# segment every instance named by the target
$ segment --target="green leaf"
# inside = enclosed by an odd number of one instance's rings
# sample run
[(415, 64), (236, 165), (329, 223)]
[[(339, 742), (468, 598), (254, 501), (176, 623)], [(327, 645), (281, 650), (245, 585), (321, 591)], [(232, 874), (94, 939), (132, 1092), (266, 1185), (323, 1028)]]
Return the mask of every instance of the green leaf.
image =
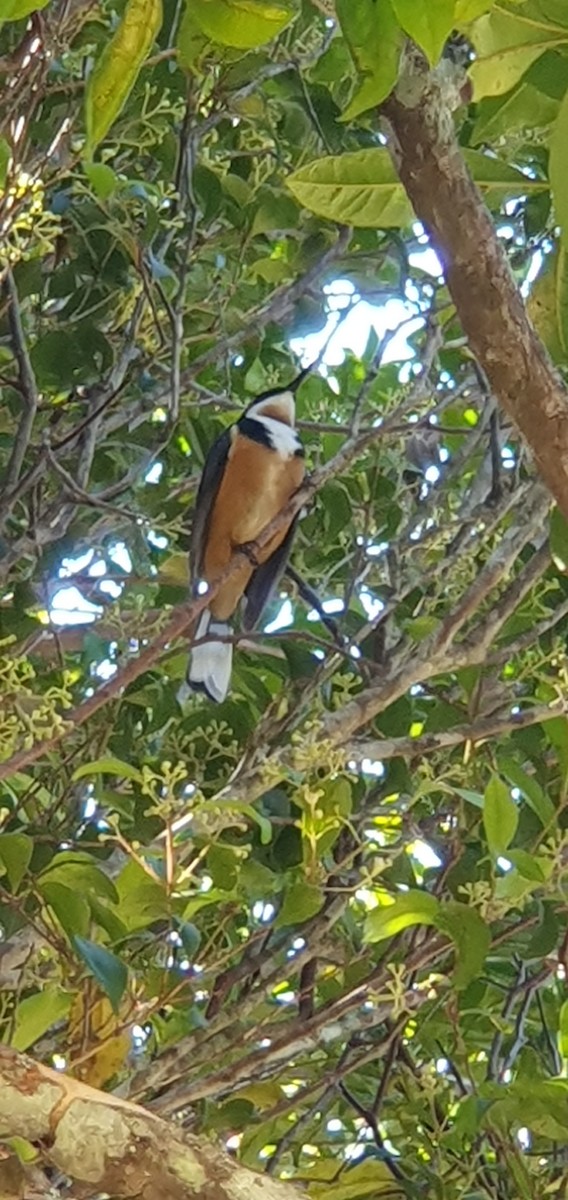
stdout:
[(438, 928), (450, 936), (456, 947), (456, 960), (453, 979), (456, 989), (461, 990), (465, 988), (481, 974), (490, 945), (491, 939), (490, 931), (476, 909), (468, 907), (466, 904), (455, 902), (441, 904), (435, 923)]
[(534, 776), (528, 774), (515, 760), (499, 757), (499, 768), (510, 783), (521, 791), (529, 806), (538, 817), (542, 825), (546, 827), (556, 822), (556, 809), (548, 794), (543, 790)]
[(555, 748), (559, 764), (565, 777), (568, 778), (568, 719), (564, 716), (558, 716), (542, 722), (542, 727), (546, 737), (550, 744)]
[(181, 939), (183, 948), (186, 955), (190, 962), (193, 961), (201, 943), (201, 934), (198, 928), (191, 922), (180, 920), (177, 923), (177, 931)]
[(370, 911), (365, 921), (363, 941), (369, 943), (380, 941), (393, 936), (411, 925), (437, 925), (439, 901), (428, 892), (413, 889), (397, 896), (393, 903), (384, 904)]
[[(266, 189), (263, 193), (262, 200), (255, 215), (251, 230), (251, 237), (275, 231), (283, 231), (296, 227), (298, 220), (298, 208), (292, 199), (284, 194), (271, 189)], [(249, 378), (250, 372), (247, 372), (247, 389), (250, 389)]]
[(200, 29), (196, 15), (196, 5), (193, 0), (186, 0), (184, 10), (177, 37), (178, 62), (183, 69), (190, 70), (206, 45), (206, 40)]
[(162, 0), (128, 0), (120, 24), (95, 65), (87, 84), (85, 99), (86, 138), (85, 153), (87, 158), (91, 157), (121, 111), (133, 87), (143, 63), (162, 25)]
[(323, 794), (318, 803), (325, 816), (336, 815), (343, 817), (347, 817), (351, 814), (353, 805), (352, 786), (350, 781), (342, 775), (325, 783), (322, 788)]
[(393, 12), (390, 0), (384, 0), (378, 5), (372, 0), (336, 0), (336, 14), (359, 76), (359, 83), (341, 119), (345, 121), (353, 119), (368, 109), (381, 103), (391, 91), (397, 81), (402, 41), (402, 34)]
[(25, 834), (15, 833), (5, 833), (0, 835), (0, 861), (4, 866), (12, 889), (16, 892), (29, 865), (32, 856), (34, 844), (32, 839)]
[(0, 188), (4, 188), (6, 181), (8, 170), (8, 166), (11, 156), (11, 150), (9, 145), (4, 138), (0, 138)]
[(496, 203), (500, 205), (505, 197), (521, 196), (531, 192), (538, 192), (546, 190), (546, 181), (530, 178), (521, 171), (511, 166), (501, 158), (492, 157), (477, 150), (466, 149), (463, 156), (477, 185), (483, 191), (486, 204)]
[(32, 995), (20, 1001), (17, 1007), (11, 1044), (16, 1050), (25, 1051), (47, 1032), (52, 1025), (66, 1017), (71, 1007), (72, 997), (57, 986), (48, 985), (42, 987)]
[(87, 162), (84, 167), (86, 175), (95, 193), (100, 199), (105, 200), (115, 191), (118, 184), (118, 179), (111, 167), (106, 164), (100, 163)]
[(561, 229), (563, 248), (568, 251), (568, 91), (567, 91), (559, 110), (550, 141), (549, 175), (556, 217)]
[(382, 228), (399, 227), (409, 224), (413, 218), (412, 210), (403, 187), (398, 178), (387, 150), (381, 147), (318, 159), (302, 167), (286, 179), (287, 185), (301, 204), (318, 215), (330, 220), (361, 228)]
[(280, 910), (274, 923), (275, 927), (279, 927), (289, 925), (300, 924), (315, 915), (321, 910), (324, 900), (324, 894), (321, 888), (301, 880), (290, 885), (284, 894)]
[(507, 851), (507, 857), (523, 878), (535, 882), (544, 883), (548, 873), (545, 869), (548, 860), (539, 858), (522, 849), (516, 849)]
[(436, 927), (449, 936), (455, 944), (456, 954), (454, 973), (454, 987), (459, 990), (466, 988), (482, 973), (491, 942), (490, 930), (476, 909), (455, 901), (451, 901), (441, 906), (436, 919)]
[(16, 1136), (12, 1137), (2, 1137), (3, 1144), (9, 1147), (14, 1153), (22, 1164), (32, 1163), (37, 1160), (39, 1156), (37, 1148), (32, 1143), (21, 1137)]
[(557, 506), (555, 506), (552, 511), (550, 519), (550, 546), (552, 558), (559, 571), (564, 573), (568, 573), (568, 524)]
[(494, 859), (504, 854), (514, 837), (518, 824), (518, 809), (510, 794), (510, 789), (502, 780), (494, 776), (485, 789), (483, 811), (483, 821), (487, 840), (490, 851)]
[(226, 891), (231, 891), (237, 883), (240, 865), (240, 861), (232, 847), (221, 843), (216, 843), (210, 847), (207, 856), (207, 869), (213, 881), (214, 886)]
[(79, 890), (70, 888), (59, 882), (47, 880), (38, 882), (38, 888), (46, 904), (51, 908), (65, 932), (71, 939), (75, 934), (84, 935), (89, 931), (91, 916), (89, 902)]
[(558, 1050), (563, 1060), (568, 1060), (568, 1000), (562, 1004), (559, 1015), (558, 1030)]
[(97, 866), (95, 861), (87, 855), (83, 855), (73, 852), (62, 852), (54, 857), (38, 879), (38, 886), (43, 887), (45, 883), (59, 882), (72, 890), (78, 890), (88, 894), (91, 892), (113, 902), (117, 902), (118, 894), (115, 886), (111, 879)]
[(99, 945), (82, 937), (76, 936), (73, 940), (78, 953), (110, 1000), (113, 1010), (117, 1011), (127, 984), (127, 968), (115, 955)]
[(499, 141), (508, 138), (515, 129), (544, 129), (555, 121), (559, 108), (559, 101), (544, 94), (531, 84), (523, 80), (517, 87), (503, 96), (486, 98), (478, 105), (472, 136), (472, 144), (491, 143), (498, 145)]
[(203, 34), (212, 40), (221, 44), (242, 49), (251, 49), (261, 46), (275, 38), (290, 22), (295, 14), (295, 8), (281, 0), (200, 0), (193, 7), (193, 14)]
[[(328, 1175), (332, 1178), (324, 1178), (320, 1183), (313, 1180), (313, 1172), (310, 1172), (310, 1182), (309, 1193), (312, 1200), (363, 1200), (367, 1197), (371, 1200), (402, 1200), (403, 1194), (401, 1189), (393, 1186), (393, 1177), (391, 1169), (386, 1163), (374, 1158), (369, 1158), (350, 1166), (348, 1170), (339, 1174), (337, 1180), (333, 1180), (330, 1169)], [(329, 1161), (325, 1166), (330, 1167)]]
[(140, 783), (144, 780), (141, 771), (125, 761), (112, 757), (104, 757), (89, 763), (84, 764), (76, 769), (72, 777), (74, 782), (80, 779), (93, 775), (108, 774), (135, 781)]
[[(138, 863), (130, 860), (121, 872), (116, 881), (118, 896), (118, 909), (121, 919), (129, 931), (143, 929), (157, 921), (164, 920), (169, 916), (170, 910), (167, 893), (164, 885), (150, 877)], [(209, 894), (203, 898), (207, 903)], [(198, 903), (195, 912), (200, 908)]]
[(545, 260), (543, 267), (531, 289), (527, 302), (527, 310), (537, 332), (544, 342), (553, 360), (558, 363), (565, 361), (568, 345), (568, 257), (561, 243)]
[(459, 796), (476, 807), (481, 809), (483, 806), (483, 796), (481, 793), (473, 791), (469, 789), (464, 789), (459, 787), (455, 787), (454, 790)]
[(549, 47), (568, 43), (568, 30), (547, 19), (540, 10), (532, 6), (532, 11), (528, 12), (522, 6), (517, 12), (498, 6), (486, 16), (481, 16), (471, 27), (468, 33), (476, 51), (476, 60), (469, 69), (476, 101), (484, 96), (504, 94), (513, 88), (533, 62)]
[(43, 9), (47, 4), (49, 0), (0, 0), (0, 24), (4, 21), (16, 21), (28, 16), (33, 12)]
[(466, 24), (476, 19), (488, 11), (493, 7), (495, 0), (456, 0), (455, 5), (455, 24)]
[(424, 52), (433, 66), (438, 60), (444, 45), (454, 26), (454, 0), (426, 0), (426, 3), (418, 3), (414, 0), (391, 0), (397, 18), (402, 28), (408, 35)]

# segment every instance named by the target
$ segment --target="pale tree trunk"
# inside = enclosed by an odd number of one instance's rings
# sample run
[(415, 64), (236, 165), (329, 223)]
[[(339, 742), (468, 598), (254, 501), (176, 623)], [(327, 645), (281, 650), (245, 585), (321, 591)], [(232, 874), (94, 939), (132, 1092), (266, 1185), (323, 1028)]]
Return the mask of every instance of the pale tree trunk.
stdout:
[[(40, 1064), (6, 1047), (0, 1047), (0, 1132), (4, 1138), (24, 1138), (38, 1149), (42, 1167), (54, 1166), (74, 1183), (74, 1195), (85, 1198), (105, 1192), (118, 1200), (259, 1200), (298, 1200), (299, 1193), (293, 1186), (254, 1172), (234, 1162), (219, 1144), (180, 1131), (136, 1104), (99, 1091)], [(7, 1151), (0, 1159), (0, 1200), (29, 1200), (39, 1195), (41, 1172), (36, 1165), (27, 1172)], [(50, 1195), (47, 1182), (43, 1195)]]

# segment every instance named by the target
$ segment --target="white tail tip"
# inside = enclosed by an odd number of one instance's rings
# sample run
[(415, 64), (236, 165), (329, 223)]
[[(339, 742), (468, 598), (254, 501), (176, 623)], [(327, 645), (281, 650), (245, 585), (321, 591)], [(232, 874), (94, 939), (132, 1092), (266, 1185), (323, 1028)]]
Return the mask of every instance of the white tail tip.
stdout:
[(196, 640), (209, 635), (212, 639), (192, 648), (187, 681), (192, 690), (205, 693), (213, 702), (221, 703), (226, 697), (229, 690), (232, 666), (232, 643), (215, 641), (213, 635), (226, 636), (232, 631), (227, 623), (213, 621), (209, 612), (205, 610), (201, 615), (195, 634)]

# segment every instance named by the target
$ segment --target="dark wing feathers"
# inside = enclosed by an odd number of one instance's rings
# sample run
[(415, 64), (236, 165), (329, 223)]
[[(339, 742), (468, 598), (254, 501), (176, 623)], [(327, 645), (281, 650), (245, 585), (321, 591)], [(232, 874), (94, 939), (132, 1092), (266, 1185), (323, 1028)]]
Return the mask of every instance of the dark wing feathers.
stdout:
[(211, 512), (225, 469), (231, 444), (231, 432), (228, 428), (214, 442), (207, 456), (198, 490), (193, 520), (190, 557), (191, 573), (193, 580), (199, 579)]
[(289, 555), (297, 521), (296, 515), (284, 540), (268, 560), (256, 569), (245, 591), (246, 603), (242, 619), (242, 626), (244, 630), (248, 631), (254, 628), (263, 610), (285, 567)]

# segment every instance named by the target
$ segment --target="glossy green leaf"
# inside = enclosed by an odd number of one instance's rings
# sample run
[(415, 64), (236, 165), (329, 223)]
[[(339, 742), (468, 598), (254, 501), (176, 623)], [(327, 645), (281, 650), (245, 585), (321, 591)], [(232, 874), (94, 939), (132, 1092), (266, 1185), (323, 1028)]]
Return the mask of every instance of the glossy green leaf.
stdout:
[(455, 0), (455, 21), (456, 25), (465, 24), (475, 20), (488, 11), (494, 6), (495, 0)]
[(412, 209), (392, 164), (388, 151), (382, 148), (373, 148), (319, 159), (304, 166), (288, 177), (287, 184), (295, 197), (302, 205), (322, 217), (359, 228), (387, 228), (404, 226), (412, 220)]
[(162, 23), (162, 0), (128, 0), (118, 28), (98, 59), (88, 81), (85, 96), (86, 141), (85, 148), (86, 157), (90, 158), (98, 145), (104, 138), (124, 106), (138, 76), (140, 69), (152, 46)]
[[(121, 919), (129, 931), (141, 929), (158, 921), (168, 918), (170, 911), (167, 893), (164, 884), (153, 878), (136, 862), (128, 861), (115, 882), (118, 896), (118, 909)], [(207, 896), (201, 898), (207, 903)], [(199, 908), (199, 897), (196, 910)]]
[(429, 0), (425, 3), (416, 3), (416, 0), (391, 0), (394, 11), (400, 25), (406, 33), (424, 52), (433, 66), (439, 58), (444, 45), (454, 27), (454, 0)]
[(274, 924), (278, 927), (303, 923), (321, 910), (324, 902), (324, 894), (321, 888), (301, 880), (290, 885), (284, 894), (281, 906)]
[(201, 941), (201, 934), (198, 928), (192, 922), (180, 920), (177, 925), (177, 930), (182, 942), (183, 949), (189, 961), (192, 962), (199, 948)]
[(14, 891), (18, 890), (23, 877), (27, 870), (32, 856), (34, 844), (32, 838), (25, 834), (15, 833), (0, 834), (0, 862), (5, 868), (11, 887)]
[(116, 174), (108, 164), (88, 162), (85, 165), (85, 172), (92, 187), (97, 196), (102, 200), (106, 200), (116, 190), (118, 183), (118, 179)]
[(439, 901), (430, 893), (414, 889), (398, 895), (392, 904), (383, 904), (373, 909), (366, 917), (363, 938), (364, 942), (376, 942), (392, 937), (406, 928), (416, 925), (436, 925), (439, 911)]
[(558, 1047), (559, 1053), (564, 1060), (568, 1060), (568, 1000), (561, 1005), (558, 1022)]
[(550, 866), (546, 859), (533, 855), (522, 849), (507, 850), (507, 857), (523, 878), (535, 882), (544, 883), (550, 871), (545, 868)]
[(507, 93), (519, 80), (536, 59), (549, 47), (568, 43), (568, 28), (563, 28), (554, 20), (547, 19), (544, 11), (539, 5), (521, 6), (517, 9), (496, 5), (491, 12), (479, 18), (468, 30), (468, 34), (475, 48), (477, 58), (470, 68), (476, 99)]
[(503, 758), (499, 757), (499, 766), (501, 771), (512, 785), (519, 788), (531, 809), (535, 812), (544, 827), (548, 827), (556, 821), (556, 809), (549, 796), (539, 784), (535, 776), (527, 773), (518, 763), (515, 759), (507, 757)]
[(564, 250), (568, 250), (568, 91), (567, 91), (559, 111), (553, 131), (550, 143), (549, 174), (556, 218), (561, 229), (563, 246)]
[[(251, 230), (251, 237), (262, 235), (268, 232), (281, 231), (296, 227), (298, 220), (298, 208), (292, 199), (284, 194), (280, 194), (266, 190), (263, 194), (261, 202), (256, 212)], [(247, 388), (250, 386), (247, 374)]]
[(9, 144), (5, 139), (0, 137), (0, 188), (4, 188), (6, 181), (9, 163), (11, 156), (11, 150)]
[(69, 888), (81, 890), (88, 895), (91, 891), (100, 897), (115, 902), (118, 897), (116, 888), (113, 882), (101, 868), (97, 866), (95, 861), (85, 856), (71, 852), (62, 852), (54, 857), (49, 865), (42, 873), (39, 878), (39, 886), (43, 887), (45, 883), (60, 883)]
[(206, 45), (207, 40), (201, 30), (196, 15), (196, 6), (192, 0), (186, 0), (177, 36), (178, 61), (181, 67), (186, 70), (191, 70), (196, 61)]
[(491, 937), (490, 931), (477, 910), (461, 903), (448, 902), (440, 905), (436, 920), (436, 927), (450, 936), (456, 947), (456, 960), (453, 978), (455, 987), (459, 990), (464, 989), (481, 974), (490, 945)]
[(561, 1140), (564, 1145), (568, 1131), (568, 1085), (565, 1080), (552, 1080), (532, 1079), (529, 1088), (525, 1080), (521, 1079), (500, 1090), (491, 1105), (486, 1108), (481, 1124), (492, 1129), (498, 1128), (506, 1131), (519, 1125), (530, 1128), (533, 1135), (539, 1135), (551, 1140)]
[(514, 130), (539, 129), (546, 128), (555, 121), (559, 110), (559, 103), (557, 99), (544, 94), (527, 81), (521, 81), (515, 88), (502, 96), (485, 98), (476, 106), (476, 117), (472, 134), (472, 144), (489, 143), (497, 146), (500, 140), (508, 138)]
[(202, 33), (215, 42), (242, 49), (249, 49), (261, 46), (275, 38), (292, 20), (296, 11), (294, 6), (281, 0), (200, 0), (199, 4), (194, 5), (193, 14)]
[(47, 1032), (54, 1024), (67, 1016), (73, 997), (57, 986), (47, 986), (20, 1001), (17, 1006), (14, 1028), (11, 1044), (15, 1050), (25, 1051)]
[(550, 519), (550, 544), (552, 557), (558, 569), (565, 574), (568, 573), (568, 523), (556, 505), (552, 511)]
[(494, 776), (485, 789), (483, 811), (483, 821), (488, 845), (491, 853), (495, 858), (504, 855), (516, 832), (518, 823), (518, 811), (517, 806), (511, 796), (509, 787), (498, 777)]
[(381, 103), (391, 91), (397, 81), (402, 43), (402, 32), (393, 12), (391, 0), (384, 0), (378, 5), (372, 0), (360, 0), (357, 4), (350, 0), (336, 0), (336, 13), (359, 76), (359, 82), (341, 119), (345, 121), (353, 119), (368, 109)]
[(59, 882), (46, 879), (37, 885), (44, 901), (53, 911), (64, 931), (71, 937), (76, 934), (84, 936), (89, 932), (91, 914), (88, 900), (79, 890), (70, 888)]
[(476, 150), (468, 149), (464, 153), (465, 160), (475, 181), (484, 194), (484, 198), (489, 202), (493, 199), (500, 204), (505, 196), (524, 195), (531, 192), (545, 191), (547, 186), (544, 180), (532, 178), (503, 160)]
[(558, 363), (565, 361), (568, 344), (568, 257), (561, 243), (552, 254), (548, 255), (528, 297), (527, 309), (532, 322), (553, 360)]
[(314, 1200), (323, 1200), (327, 1197), (331, 1200), (380, 1200), (403, 1200), (403, 1191), (393, 1184), (392, 1172), (387, 1163), (371, 1157), (365, 1160), (357, 1162), (346, 1171), (341, 1173), (336, 1180), (329, 1179), (319, 1183), (315, 1180), (310, 1180), (310, 1194)]
[(109, 774), (141, 783), (143, 778), (141, 771), (128, 762), (112, 757), (104, 757), (89, 763), (84, 763), (74, 771), (72, 780), (76, 781), (94, 775)]
[(0, 24), (4, 21), (16, 21), (28, 16), (33, 12), (41, 10), (48, 4), (49, 0), (0, 0)]
[(82, 937), (77, 936), (73, 940), (78, 953), (110, 1000), (113, 1010), (117, 1011), (126, 988), (128, 975), (126, 965), (115, 955), (100, 945)]

